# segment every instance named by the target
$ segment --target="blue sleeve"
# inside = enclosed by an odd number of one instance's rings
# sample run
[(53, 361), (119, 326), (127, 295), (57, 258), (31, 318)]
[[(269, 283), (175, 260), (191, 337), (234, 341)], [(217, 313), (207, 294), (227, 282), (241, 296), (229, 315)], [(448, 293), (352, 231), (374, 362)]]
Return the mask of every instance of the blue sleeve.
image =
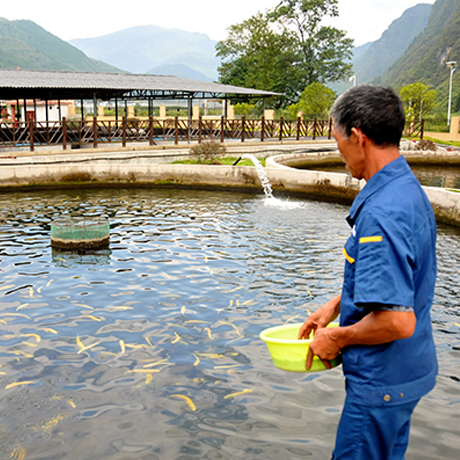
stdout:
[(356, 231), (356, 248), (354, 298), (355, 304), (381, 304), (387, 306), (395, 306), (414, 307), (413, 254), (410, 242), (410, 234), (403, 222), (397, 222), (389, 216), (374, 213), (363, 216)]

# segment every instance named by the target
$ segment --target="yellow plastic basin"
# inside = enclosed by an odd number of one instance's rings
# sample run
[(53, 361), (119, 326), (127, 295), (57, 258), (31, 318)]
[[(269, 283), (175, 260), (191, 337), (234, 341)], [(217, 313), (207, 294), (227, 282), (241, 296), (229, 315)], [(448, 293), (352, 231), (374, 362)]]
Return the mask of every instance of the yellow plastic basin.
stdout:
[[(314, 356), (311, 368), (307, 371), (305, 366), (309, 345), (313, 339), (313, 331), (308, 340), (297, 340), (299, 330), (303, 323), (294, 323), (266, 329), (260, 333), (259, 337), (266, 342), (274, 364), (280, 369), (293, 372), (312, 372), (321, 371), (327, 369), (318, 357)], [(341, 362), (341, 355), (331, 361), (332, 367), (338, 366)], [(327, 327), (336, 327), (339, 323), (332, 323)]]

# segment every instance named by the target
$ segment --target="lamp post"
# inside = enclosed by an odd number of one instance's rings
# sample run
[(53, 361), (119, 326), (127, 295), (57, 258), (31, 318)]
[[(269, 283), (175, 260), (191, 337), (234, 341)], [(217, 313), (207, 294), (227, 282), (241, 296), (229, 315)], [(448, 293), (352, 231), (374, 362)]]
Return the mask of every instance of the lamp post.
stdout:
[(449, 95), (447, 123), (448, 127), (450, 127), (451, 119), (451, 112), (452, 92), (452, 85), (453, 75), (456, 69), (457, 63), (457, 61), (449, 61), (445, 64), (449, 67), (450, 71)]

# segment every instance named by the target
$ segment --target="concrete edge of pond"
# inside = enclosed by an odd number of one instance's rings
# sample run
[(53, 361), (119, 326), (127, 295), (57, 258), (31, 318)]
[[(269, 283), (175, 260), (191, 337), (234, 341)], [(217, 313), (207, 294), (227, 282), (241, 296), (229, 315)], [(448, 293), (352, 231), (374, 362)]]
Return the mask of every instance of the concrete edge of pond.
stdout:
[[(453, 191), (436, 187), (423, 187), (433, 207), (436, 218), (439, 222), (460, 226), (460, 190)], [(313, 154), (308, 154), (308, 159), (304, 153), (288, 154), (283, 154), (267, 158), (266, 163), (267, 170), (274, 168), (278, 168), (283, 171), (292, 170), (296, 171), (295, 166), (301, 164), (305, 165), (305, 161), (313, 165), (342, 163), (337, 152), (329, 152), (321, 153), (317, 152)], [(416, 165), (426, 165), (455, 166), (460, 165), (460, 154), (454, 151), (450, 152), (443, 151), (439, 152), (428, 152), (404, 151), (403, 154), (407, 159), (409, 164)], [(351, 196), (356, 189), (356, 194), (365, 184), (365, 180), (357, 181), (346, 174), (328, 173), (325, 172), (323, 177), (318, 180), (329, 181), (328, 185), (335, 189), (348, 188)], [(299, 170), (303, 173), (314, 173), (317, 171)], [(334, 176), (344, 176), (348, 179), (338, 178)]]
[[(46, 156), (46, 155), (23, 157), (15, 159), (1, 159), (0, 164), (0, 190), (73, 187), (78, 188), (90, 186), (112, 186), (181, 187), (215, 189), (233, 189), (263, 193), (256, 168), (244, 166), (164, 164), (156, 158), (147, 158), (127, 152), (100, 154), (95, 158), (89, 154), (81, 155), (59, 153), (58, 155)], [(267, 158), (265, 171), (275, 193), (341, 202), (349, 205), (366, 183), (352, 178), (348, 174), (296, 169), (292, 167), (292, 163), (306, 157), (313, 161), (334, 162), (341, 162), (336, 150), (329, 145), (322, 149), (313, 145), (285, 145), (275, 147), (290, 153), (272, 156), (274, 147), (250, 146), (239, 146), (234, 153), (252, 152)], [(438, 221), (460, 226), (460, 193), (432, 187), (424, 187), (433, 206)], [(413, 159), (432, 157), (436, 164), (444, 163), (439, 155), (434, 156), (425, 154), (414, 154)], [(460, 157), (457, 153), (448, 157), (457, 161)], [(186, 155), (183, 149), (176, 154)], [(289, 166), (282, 163), (289, 160)], [(114, 156), (118, 155), (114, 162)]]

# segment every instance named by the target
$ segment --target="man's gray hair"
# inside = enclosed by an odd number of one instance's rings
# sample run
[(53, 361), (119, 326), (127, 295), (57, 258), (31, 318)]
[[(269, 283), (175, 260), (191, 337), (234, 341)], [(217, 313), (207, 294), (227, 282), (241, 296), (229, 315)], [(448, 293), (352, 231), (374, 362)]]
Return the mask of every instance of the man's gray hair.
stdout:
[(392, 89), (374, 85), (359, 85), (351, 88), (338, 98), (331, 109), (330, 114), (334, 121), (335, 128), (347, 139), (350, 135), (353, 128), (359, 128), (371, 140), (377, 145), (382, 146), (395, 145), (399, 146), (405, 124), (405, 119), (403, 102)]

